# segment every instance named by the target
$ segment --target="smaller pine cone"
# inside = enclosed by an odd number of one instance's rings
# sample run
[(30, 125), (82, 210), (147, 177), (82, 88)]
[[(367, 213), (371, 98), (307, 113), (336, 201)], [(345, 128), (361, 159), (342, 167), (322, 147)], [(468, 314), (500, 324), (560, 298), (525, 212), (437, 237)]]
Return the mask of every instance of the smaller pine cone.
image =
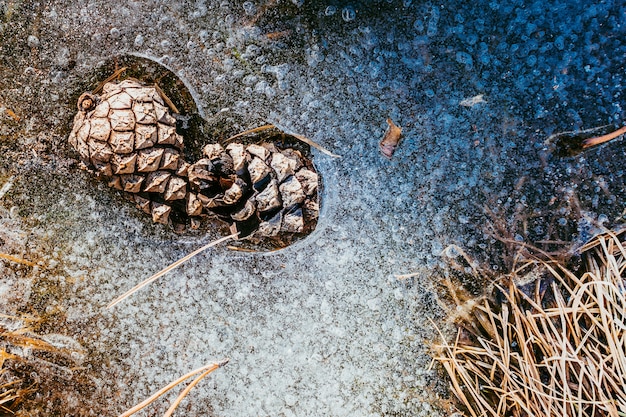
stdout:
[[(231, 228), (243, 236), (266, 237), (275, 237), (282, 233), (305, 233), (318, 219), (318, 190), (319, 178), (312, 165), (300, 152), (291, 148), (280, 149), (272, 143), (251, 144), (246, 146), (239, 143), (233, 143), (224, 148), (218, 144), (207, 145), (203, 151), (203, 158), (189, 168), (190, 191), (194, 196), (191, 200), (200, 202), (205, 210), (216, 214), (224, 220), (232, 224)], [(197, 205), (188, 206), (189, 215), (197, 211)]]

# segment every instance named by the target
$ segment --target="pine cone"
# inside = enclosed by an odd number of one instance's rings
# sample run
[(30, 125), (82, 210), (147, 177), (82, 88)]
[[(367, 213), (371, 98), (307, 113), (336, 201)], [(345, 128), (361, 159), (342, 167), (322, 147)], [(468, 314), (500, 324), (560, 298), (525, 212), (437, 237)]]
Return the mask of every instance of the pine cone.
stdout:
[(106, 83), (101, 96), (84, 93), (78, 100), (78, 111), (69, 138), (70, 144), (77, 150), (85, 167), (106, 181), (112, 187), (129, 193), (139, 208), (152, 216), (153, 221), (165, 224), (196, 224), (200, 218), (212, 214), (225, 221), (243, 237), (274, 237), (284, 234), (301, 234), (313, 230), (318, 216), (318, 176), (311, 162), (297, 150), (290, 148), (280, 149), (273, 143), (251, 144), (231, 143), (224, 149), (220, 144), (208, 144), (203, 151), (203, 158), (191, 165), (184, 160), (183, 150), (184, 144), (183, 137), (177, 133), (175, 119), (156, 89), (132, 80), (126, 80), (119, 83)]
[(289, 148), (281, 150), (272, 143), (253, 144), (246, 146), (239, 143), (231, 143), (224, 149), (220, 144), (211, 144), (206, 146), (203, 151), (204, 158), (189, 167), (190, 196), (188, 210), (189, 215), (200, 211), (200, 206), (213, 213), (232, 225), (233, 232), (237, 231), (243, 236), (273, 237), (283, 233), (304, 233), (310, 224), (315, 224), (319, 211), (317, 200), (319, 179), (311, 164), (302, 155), (299, 151)]

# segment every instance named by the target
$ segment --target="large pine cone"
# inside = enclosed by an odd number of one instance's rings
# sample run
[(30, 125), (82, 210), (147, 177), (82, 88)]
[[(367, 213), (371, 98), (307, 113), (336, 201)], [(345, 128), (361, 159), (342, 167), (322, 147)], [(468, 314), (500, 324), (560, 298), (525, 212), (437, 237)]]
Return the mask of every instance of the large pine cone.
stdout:
[(131, 194), (138, 207), (152, 216), (155, 223), (196, 224), (199, 218), (212, 215), (224, 220), (243, 237), (275, 237), (285, 234), (301, 234), (309, 232), (315, 227), (319, 211), (318, 202), (318, 176), (311, 162), (297, 150), (290, 148), (281, 149), (274, 143), (249, 144), (231, 143), (225, 148), (218, 144), (208, 144), (203, 151), (203, 158), (191, 165), (185, 161), (182, 152), (184, 145), (183, 137), (177, 133), (175, 119), (156, 89), (132, 80), (126, 80), (119, 83), (106, 83), (100, 96), (86, 93), (79, 97), (77, 114), (68, 141), (79, 153), (85, 167), (107, 181), (110, 186)]

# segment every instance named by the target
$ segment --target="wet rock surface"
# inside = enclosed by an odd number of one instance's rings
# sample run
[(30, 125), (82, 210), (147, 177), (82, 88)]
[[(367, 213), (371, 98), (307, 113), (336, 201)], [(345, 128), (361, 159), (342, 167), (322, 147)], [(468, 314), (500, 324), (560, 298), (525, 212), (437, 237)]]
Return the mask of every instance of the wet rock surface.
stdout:
[[(447, 396), (437, 373), (429, 370), (428, 344), (437, 337), (429, 318), (441, 324), (450, 307), (438, 284), (449, 263), (441, 251), (454, 242), (490, 269), (504, 269), (507, 247), (495, 237), (539, 245), (548, 250), (558, 249), (558, 241), (583, 241), (598, 227), (620, 225), (624, 210), (623, 143), (620, 139), (571, 157), (559, 157), (543, 142), (550, 134), (605, 125), (620, 126), (624, 119), (624, 8), (619, 2), (590, 5), (556, 2), (468, 2), (424, 3), (391, 0), (342, 2), (116, 2), (0, 2), (0, 187), (13, 177), (10, 189), (1, 196), (2, 216), (20, 224), (13, 250), (42, 263), (34, 269), (3, 264), (4, 287), (19, 277), (31, 280), (24, 302), (38, 294), (31, 308), (53, 317), (54, 331), (74, 338), (89, 351), (86, 361), (98, 383), (84, 395), (93, 414), (121, 412), (180, 375), (211, 360), (231, 357), (230, 363), (192, 391), (187, 415), (438, 415), (437, 396)], [(220, 248), (197, 258), (110, 311), (103, 308), (115, 296), (185, 254), (228, 231), (213, 228), (181, 236), (141, 215), (121, 196), (78, 168), (78, 156), (67, 143), (78, 97), (103, 78), (95, 74), (115, 57), (136, 54), (161, 62), (186, 83), (205, 121), (204, 132), (222, 139), (269, 122), (288, 133), (305, 135), (343, 158), (331, 158), (314, 150), (317, 171), (325, 179), (319, 225), (309, 237), (276, 253), (246, 253)], [(403, 138), (390, 161), (381, 155), (377, 147), (389, 119), (402, 128)], [(465, 280), (470, 289), (479, 292), (483, 283)], [(417, 273), (402, 281), (394, 275)], [(464, 101), (482, 94), (484, 100)]]

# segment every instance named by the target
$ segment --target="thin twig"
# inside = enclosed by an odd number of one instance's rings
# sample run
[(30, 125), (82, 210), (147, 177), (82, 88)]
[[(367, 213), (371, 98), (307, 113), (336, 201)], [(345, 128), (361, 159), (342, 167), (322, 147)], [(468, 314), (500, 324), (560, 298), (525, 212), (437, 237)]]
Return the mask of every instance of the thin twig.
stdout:
[(106, 308), (109, 309), (116, 305), (140, 289), (156, 280), (202, 252), (223, 242), (236, 238), (240, 234), (238, 232), (216, 240), (194, 251), (158, 272), (147, 279), (143, 281), (108, 304)]

